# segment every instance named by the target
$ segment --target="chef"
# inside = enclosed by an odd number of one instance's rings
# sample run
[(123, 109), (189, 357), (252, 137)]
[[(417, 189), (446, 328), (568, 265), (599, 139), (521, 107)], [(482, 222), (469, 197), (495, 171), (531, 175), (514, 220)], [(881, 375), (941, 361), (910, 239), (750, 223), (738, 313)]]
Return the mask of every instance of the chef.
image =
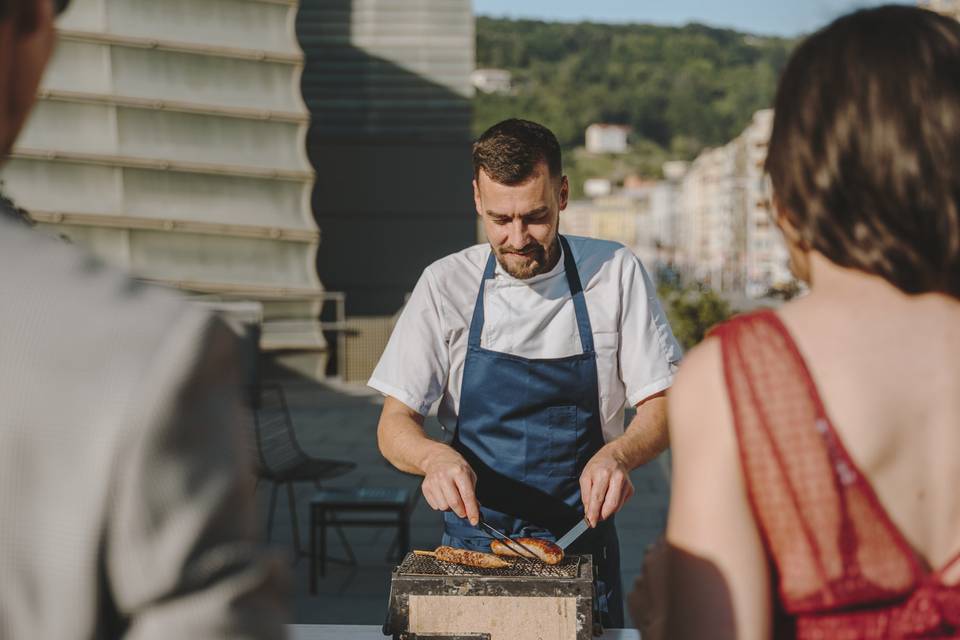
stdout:
[[(381, 453), (400, 470), (424, 476), (422, 490), (427, 503), (444, 514), (443, 544), (489, 552), (491, 539), (478, 525), (480, 519), (510, 535), (555, 540), (585, 517), (591, 528), (567, 550), (571, 553), (591, 553), (599, 570), (597, 599), (605, 627), (623, 627), (618, 541), (613, 517), (634, 492), (628, 472), (658, 456), (668, 445), (664, 395), (682, 355), (641, 262), (619, 243), (558, 234), (559, 216), (567, 204), (569, 188), (556, 136), (539, 124), (514, 118), (492, 126), (473, 144), (474, 198), (488, 241), (440, 259), (424, 271), (402, 313), (368, 385), (386, 396), (377, 434)], [(453, 434), (449, 444), (429, 438), (421, 425), (437, 400), (439, 422)], [(636, 417), (624, 428), (625, 403), (637, 408)]]

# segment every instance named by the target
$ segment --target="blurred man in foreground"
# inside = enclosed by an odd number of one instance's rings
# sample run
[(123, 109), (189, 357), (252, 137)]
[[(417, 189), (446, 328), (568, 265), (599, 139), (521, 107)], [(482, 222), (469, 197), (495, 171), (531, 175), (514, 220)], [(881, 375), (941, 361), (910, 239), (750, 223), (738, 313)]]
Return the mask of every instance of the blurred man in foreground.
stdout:
[[(261, 556), (255, 545), (252, 480), (245, 464), (242, 427), (247, 417), (242, 407), (232, 335), (222, 324), (165, 292), (141, 286), (70, 247), (28, 229), (0, 209), (0, 598), (0, 638), (109, 638), (162, 639), (237, 638), (262, 639), (283, 637), (282, 564)], [(53, 18), (67, 3), (62, 0), (0, 0), (0, 151), (5, 158), (24, 123), (54, 43)]]

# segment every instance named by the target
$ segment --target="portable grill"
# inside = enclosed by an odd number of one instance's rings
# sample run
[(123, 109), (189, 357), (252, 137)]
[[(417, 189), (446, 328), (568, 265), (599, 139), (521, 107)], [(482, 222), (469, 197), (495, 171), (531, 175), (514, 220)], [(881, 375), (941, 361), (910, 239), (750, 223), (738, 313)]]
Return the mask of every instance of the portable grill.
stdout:
[(510, 566), (498, 569), (482, 569), (444, 562), (431, 557), (409, 553), (393, 572), (385, 633), (397, 640), (457, 640), (468, 638), (475, 640), (589, 640), (594, 630), (594, 570), (591, 556), (570, 555), (556, 565), (514, 558)]
[(578, 578), (579, 568), (582, 556), (567, 556), (557, 565), (548, 565), (541, 562), (519, 559), (515, 559), (510, 566), (498, 569), (489, 569), (477, 568), (440, 561), (437, 558), (410, 553), (397, 568), (396, 572), (406, 576), (484, 576), (526, 578)]

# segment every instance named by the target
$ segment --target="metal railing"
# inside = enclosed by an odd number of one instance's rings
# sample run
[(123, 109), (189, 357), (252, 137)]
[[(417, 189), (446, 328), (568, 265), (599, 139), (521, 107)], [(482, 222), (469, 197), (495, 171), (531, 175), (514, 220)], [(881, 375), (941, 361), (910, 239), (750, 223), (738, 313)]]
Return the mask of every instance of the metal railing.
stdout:
[[(347, 322), (345, 306), (346, 293), (303, 287), (283, 287), (277, 286), (211, 282), (205, 281), (152, 278), (140, 278), (140, 280), (200, 295), (207, 299), (242, 300), (251, 300), (263, 302), (320, 303), (316, 317), (275, 317), (265, 322), (275, 327), (285, 324), (292, 325), (309, 323), (323, 331), (334, 333), (336, 337), (336, 369), (338, 378), (344, 378), (346, 370), (346, 334), (355, 328)], [(280, 343), (274, 343), (270, 350), (313, 351), (319, 348), (298, 344), (284, 345)], [(332, 302), (333, 308), (333, 320), (324, 320), (328, 307)]]

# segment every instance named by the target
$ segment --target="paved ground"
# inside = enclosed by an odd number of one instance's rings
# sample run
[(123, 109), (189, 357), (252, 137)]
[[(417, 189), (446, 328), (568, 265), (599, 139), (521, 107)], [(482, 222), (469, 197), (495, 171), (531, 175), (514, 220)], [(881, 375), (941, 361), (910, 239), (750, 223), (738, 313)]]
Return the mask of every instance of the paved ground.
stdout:
[[(384, 461), (377, 450), (375, 432), (381, 404), (380, 396), (359, 385), (318, 384), (299, 381), (284, 383), (298, 437), (307, 451), (317, 456), (355, 461), (359, 467), (354, 471), (324, 486), (403, 487), (417, 489), (420, 479), (397, 472)], [(351, 624), (381, 624), (384, 618), (392, 566), (384, 557), (393, 537), (393, 530), (366, 528), (344, 528), (358, 561), (358, 565), (328, 564), (327, 576), (319, 581), (318, 596), (309, 595), (308, 561), (304, 558), (294, 566), (296, 595), (294, 618), (295, 623)], [(661, 458), (633, 473), (636, 494), (618, 517), (624, 584), (628, 590), (641, 565), (643, 549), (663, 532), (669, 493), (665, 460)], [(430, 509), (420, 495), (412, 520), (411, 541), (414, 548), (434, 548), (438, 543), (441, 532), (440, 515)], [(272, 542), (289, 550), (292, 546), (290, 515), (284, 493), (279, 495)], [(307, 542), (307, 506), (314, 488), (304, 484), (296, 491), (302, 541)], [(269, 485), (262, 482), (258, 494), (264, 526), (269, 500)], [(331, 555), (345, 557), (336, 537), (331, 536)], [(429, 433), (440, 435), (440, 425), (431, 417), (426, 424)]]

